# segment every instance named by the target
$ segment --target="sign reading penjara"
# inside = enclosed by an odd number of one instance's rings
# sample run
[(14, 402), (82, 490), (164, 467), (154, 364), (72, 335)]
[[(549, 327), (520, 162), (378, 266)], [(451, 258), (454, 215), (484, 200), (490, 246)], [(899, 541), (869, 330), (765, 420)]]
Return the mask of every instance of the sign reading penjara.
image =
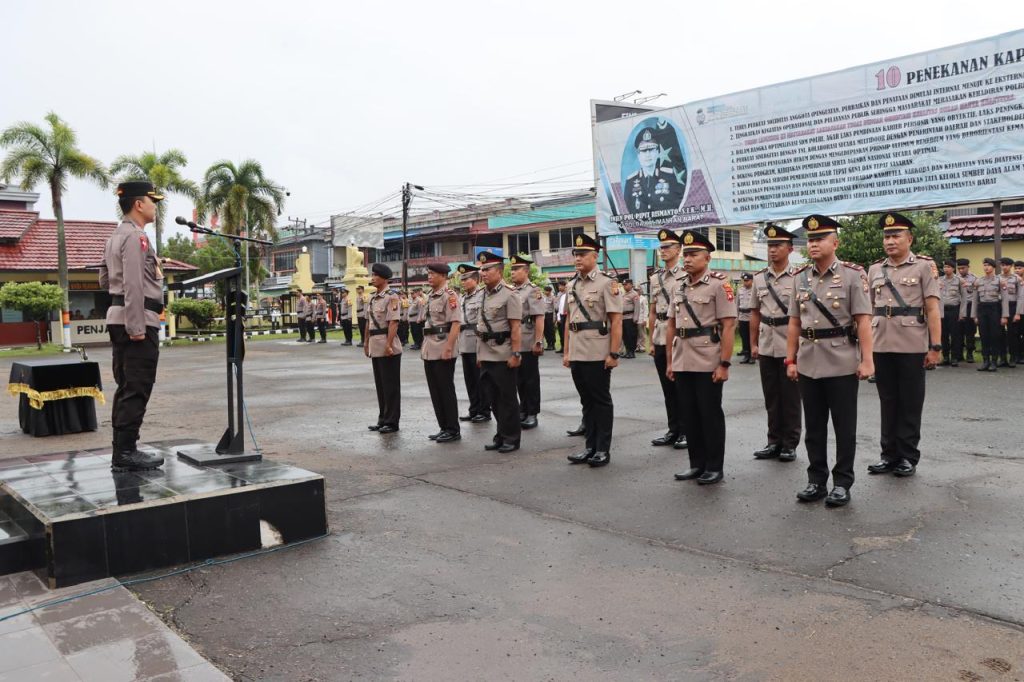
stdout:
[(598, 191), (597, 217), (600, 234), (648, 232), (660, 226), (683, 227), (797, 218), (812, 213), (838, 215), (986, 201), (1024, 196), (1024, 30), (970, 43), (687, 104), (648, 115), (594, 125)]

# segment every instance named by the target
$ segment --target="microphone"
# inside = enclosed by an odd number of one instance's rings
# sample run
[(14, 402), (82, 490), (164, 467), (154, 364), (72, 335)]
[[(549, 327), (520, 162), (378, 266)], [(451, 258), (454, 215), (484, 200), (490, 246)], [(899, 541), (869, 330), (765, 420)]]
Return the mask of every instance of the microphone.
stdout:
[(196, 228), (199, 226), (195, 222), (189, 221), (182, 217), (183, 216), (179, 216), (174, 219), (177, 224), (187, 226), (191, 228)]

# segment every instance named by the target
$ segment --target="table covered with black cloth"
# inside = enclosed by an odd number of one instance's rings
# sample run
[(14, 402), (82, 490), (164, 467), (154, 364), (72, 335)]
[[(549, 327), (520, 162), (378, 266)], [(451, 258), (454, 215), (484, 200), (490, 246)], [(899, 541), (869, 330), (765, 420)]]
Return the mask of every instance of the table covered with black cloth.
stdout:
[(72, 360), (63, 358), (15, 361), (12, 366), (7, 391), (13, 396), (19, 396), (19, 421), (23, 432), (37, 436), (57, 435), (96, 430), (97, 426), (95, 406), (95, 399), (104, 400), (98, 363), (81, 361), (76, 358)]

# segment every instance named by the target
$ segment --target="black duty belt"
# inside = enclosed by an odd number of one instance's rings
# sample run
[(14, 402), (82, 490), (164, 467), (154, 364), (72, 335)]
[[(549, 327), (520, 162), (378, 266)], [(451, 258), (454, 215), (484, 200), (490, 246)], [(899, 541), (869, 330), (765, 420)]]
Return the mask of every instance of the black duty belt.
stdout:
[(387, 328), (383, 328), (379, 329), (370, 329), (368, 332), (370, 336), (377, 336), (387, 334), (388, 330)]
[(666, 313), (656, 313), (656, 319), (660, 321), (666, 321), (668, 318), (668, 314)]
[(959, 309), (961, 304), (957, 303), (955, 304), (944, 304), (944, 308), (955, 308)]
[(707, 336), (711, 337), (712, 341), (717, 342), (720, 340), (717, 328), (712, 326), (707, 327), (703, 327), (699, 329), (695, 328), (676, 328), (676, 334), (678, 337), (683, 339)]
[(802, 328), (800, 334), (803, 337), (811, 340), (842, 337), (851, 335), (851, 327), (847, 326), (818, 329), (814, 328)]
[(452, 325), (451, 323), (447, 323), (439, 326), (427, 327), (425, 326), (422, 331), (425, 336), (440, 335), (438, 334), (448, 333), (450, 330)]
[(979, 301), (979, 305), (982, 306), (995, 306), (1000, 304), (1000, 301), (996, 300), (997, 301)]
[[(146, 310), (149, 310), (159, 314), (163, 312), (164, 308), (162, 301), (146, 297), (144, 300), (144, 306)], [(115, 306), (125, 306), (125, 300), (123, 295), (111, 295), (111, 304)]]
[(568, 325), (570, 331), (575, 332), (586, 330), (599, 330), (607, 334), (606, 323), (603, 321), (587, 321), (585, 322), (572, 322)]
[(769, 326), (775, 327), (780, 326), (788, 326), (788, 322), (790, 318), (787, 316), (780, 317), (762, 317), (761, 321)]
[(477, 331), (477, 336), (484, 341), (496, 341), (499, 345), (503, 343), (511, 337), (511, 331), (493, 332), (483, 332)]
[(751, 311), (753, 309), (751, 308), (738, 308), (738, 312), (742, 313), (746, 313)]
[(883, 316), (887, 318), (905, 316), (913, 316), (923, 318), (923, 310), (921, 307), (909, 306), (886, 306), (882, 307), (875, 307), (873, 312), (875, 316)]

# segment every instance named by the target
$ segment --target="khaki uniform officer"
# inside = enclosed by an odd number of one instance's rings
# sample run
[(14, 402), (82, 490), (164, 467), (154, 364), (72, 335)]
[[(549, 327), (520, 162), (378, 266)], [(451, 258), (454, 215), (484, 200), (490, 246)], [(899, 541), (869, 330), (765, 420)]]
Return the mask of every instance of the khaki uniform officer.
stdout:
[(1018, 345), (1021, 308), (1018, 302), (1021, 298), (1021, 291), (1024, 282), (1013, 270), (1014, 260), (1008, 257), (1002, 257), (999, 261), (1001, 270), (1000, 279), (1003, 285), (1008, 307), (1007, 323), (1001, 329), (998, 367), (1015, 368), (1020, 349)]
[(522, 355), (522, 360), (517, 377), (522, 429), (536, 428), (538, 424), (537, 416), (540, 410), (541, 396), (539, 368), (539, 358), (544, 352), (545, 305), (541, 289), (529, 281), (529, 268), (534, 262), (524, 256), (514, 255), (510, 258), (512, 287), (519, 296), (522, 306), (521, 344), (519, 348)]
[(925, 369), (936, 365), (940, 361), (941, 337), (940, 291), (938, 279), (932, 268), (933, 259), (911, 252), (913, 221), (898, 213), (885, 213), (880, 220), (886, 257), (870, 265), (868, 276), (873, 307), (872, 331), (875, 374), (881, 409), (881, 460), (867, 468), (871, 474), (893, 473), (898, 476), (909, 476), (913, 474), (920, 459), (919, 445), (925, 393)]
[(684, 424), (684, 416), (676, 397), (675, 384), (667, 377), (666, 345), (677, 342), (667, 327), (672, 300), (681, 280), (685, 274), (680, 261), (681, 251), (681, 237), (671, 229), (664, 228), (659, 231), (659, 256), (664, 266), (653, 273), (649, 280), (649, 296), (650, 300), (648, 324), (651, 331), (651, 347), (647, 352), (652, 355), (662, 391), (667, 419), (667, 433), (650, 441), (653, 446), (673, 446), (677, 449), (685, 449), (687, 445)]
[(352, 346), (352, 334), (353, 330), (352, 323), (352, 307), (349, 298), (349, 292), (344, 286), (339, 289), (338, 294), (340, 298), (339, 307), (339, 318), (345, 339), (346, 340), (340, 345), (347, 346)]
[(702, 485), (716, 484), (723, 480), (726, 428), (722, 402), (722, 388), (729, 377), (737, 311), (734, 292), (725, 275), (709, 271), (710, 255), (716, 248), (708, 238), (698, 232), (686, 231), (681, 239), (685, 274), (674, 294), (672, 307), (669, 313), (668, 328), (679, 341), (668, 348), (668, 378), (675, 382), (677, 399), (687, 417), (686, 425), (690, 468), (675, 476), (676, 480), (695, 480)]
[(555, 305), (556, 301), (550, 284), (544, 287), (543, 297), (545, 310), (544, 331), (544, 336), (546, 345), (545, 350), (551, 351), (555, 351), (555, 324)]
[(487, 251), (480, 253), (477, 260), (484, 286), (477, 330), (477, 360), (481, 370), (480, 381), (484, 395), (490, 398), (490, 408), (497, 420), (497, 430), (492, 442), (485, 446), (485, 450), (508, 453), (519, 449), (521, 433), (516, 375), (521, 362), (520, 333), (522, 306), (521, 299), (503, 280), (504, 258)]
[(622, 315), (624, 352), (623, 357), (631, 359), (635, 357), (638, 337), (640, 309), (640, 294), (633, 287), (633, 281), (627, 278), (623, 282), (623, 308)]
[[(807, 487), (796, 495), (801, 502), (810, 502), (825, 499), (828, 506), (844, 506), (851, 500), (849, 489), (853, 485), (856, 438), (858, 381), (874, 374), (872, 355), (871, 306), (867, 276), (861, 266), (836, 260), (835, 254), (839, 224), (826, 216), (812, 215), (802, 220), (808, 239), (808, 253), (813, 263), (794, 272), (795, 286), (789, 309), (790, 320), (787, 337), (787, 375), (791, 380), (798, 381), (803, 404), (806, 432), (805, 441), (809, 462)], [(835, 465), (832, 469), (833, 489), (827, 493), (828, 476), (827, 431), (830, 414), (835, 434), (837, 452)]]
[(740, 364), (753, 364), (750, 336), (750, 325), (751, 311), (754, 303), (753, 276), (749, 273), (742, 273), (741, 278), (742, 283), (737, 293), (737, 326), (741, 341), (741, 357)]
[(573, 251), (577, 272), (569, 284), (569, 298), (567, 304), (567, 343), (563, 357), (563, 365), (570, 368), (573, 380), (581, 400), (586, 441), (583, 452), (568, 456), (571, 464), (586, 463), (595, 468), (609, 464), (614, 410), (610, 389), (611, 370), (618, 365), (622, 331), (622, 292), (617, 280), (597, 270), (597, 254), (601, 247), (597, 241), (585, 234), (575, 236)]
[(794, 286), (794, 268), (789, 267), (789, 259), (793, 249), (793, 234), (776, 225), (767, 225), (765, 231), (770, 266), (754, 275), (752, 287), (754, 294), (751, 315), (751, 333), (752, 355), (758, 362), (768, 424), (767, 445), (753, 453), (756, 459), (777, 459), (783, 462), (794, 462), (801, 435), (801, 402), (798, 385), (787, 379), (785, 361), (787, 350), (788, 314)]
[(426, 301), (424, 336), (421, 352), (429, 392), (440, 431), (429, 438), (439, 443), (455, 441), (461, 439), (454, 379), (454, 374), (462, 316), (456, 292), (446, 286), (450, 267), (446, 263), (432, 263), (427, 266), (428, 281), (432, 289)]
[(458, 417), (462, 421), (469, 421), (473, 423), (482, 423), (490, 420), (491, 404), (490, 399), (485, 395), (480, 378), (480, 368), (478, 364), (477, 348), (478, 342), (477, 327), (480, 322), (480, 313), (483, 303), (484, 289), (480, 284), (479, 268), (473, 265), (463, 264), (457, 268), (464, 292), (461, 302), (462, 320), (459, 337), (459, 348), (469, 403), (468, 415)]
[[(972, 304), (974, 311), (974, 320), (977, 325), (981, 339), (983, 364), (977, 371), (997, 371), (997, 355), (1001, 325), (1005, 325), (1009, 317), (1008, 299), (1002, 281), (995, 273), (996, 261), (992, 258), (985, 258), (983, 262), (984, 276), (975, 279)], [(961, 308), (962, 315), (966, 313), (967, 305)]]
[[(321, 294), (317, 294), (315, 301), (313, 303), (313, 319), (316, 330), (319, 332), (320, 338), (319, 343), (327, 343), (326, 338), (327, 303)], [(311, 327), (309, 342), (314, 342), (314, 337)]]
[(399, 296), (389, 289), (388, 282), (392, 275), (391, 269), (382, 263), (375, 263), (371, 268), (371, 284), (376, 290), (376, 294), (365, 303), (366, 332), (363, 336), (364, 354), (371, 359), (379, 408), (378, 423), (367, 428), (384, 434), (398, 431), (401, 408), (401, 397), (400, 388), (402, 347), (397, 334), (397, 329), (401, 314), (401, 305)]
[[(1017, 275), (1021, 287), (1018, 296), (1018, 301), (1015, 318), (1024, 314), (1024, 261), (1018, 260), (1013, 263), (1014, 270)], [(1018, 336), (1017, 341), (1018, 354), (1015, 360), (1015, 364), (1024, 364), (1024, 319), (1019, 319), (1017, 323)]]
[(99, 285), (110, 293), (112, 302), (105, 317), (112, 346), (112, 371), (117, 386), (111, 410), (113, 437), (112, 470), (117, 471), (143, 470), (157, 468), (164, 462), (162, 457), (137, 450), (136, 445), (156, 376), (159, 353), (159, 316), (163, 309), (163, 275), (155, 253), (144, 231), (145, 225), (155, 220), (158, 202), (163, 199), (150, 182), (127, 182), (118, 184), (117, 195), (123, 218), (106, 243), (103, 265), (99, 274)]
[(962, 351), (962, 335), (959, 329), (959, 315), (963, 297), (963, 283), (956, 271), (956, 261), (947, 259), (943, 267), (943, 275), (939, 279), (939, 285), (942, 308), (941, 341), (942, 347), (942, 366), (958, 366)]
[(363, 286), (359, 285), (356, 289), (356, 296), (355, 309), (357, 325), (360, 335), (361, 343), (365, 344), (366, 338), (367, 321), (366, 314), (366, 307), (370, 297), (366, 294)]
[(307, 320), (311, 315), (310, 304), (305, 295), (300, 292), (296, 301), (295, 310), (297, 319), (299, 334), (299, 342), (305, 342), (307, 333)]
[(423, 315), (424, 301), (422, 292), (417, 289), (412, 292), (408, 313), (409, 328), (411, 333), (413, 343), (410, 347), (411, 350), (420, 350), (423, 340), (423, 331), (424, 323), (422, 319)]
[[(961, 353), (966, 349), (966, 362), (975, 363), (974, 355), (976, 344), (977, 325), (975, 319), (977, 315), (976, 308), (973, 304), (977, 276), (970, 272), (970, 260), (966, 258), (958, 258), (956, 261), (958, 274), (962, 282), (962, 294), (965, 305), (962, 305), (960, 317), (960, 331), (962, 336)], [(962, 353), (957, 359), (963, 362), (964, 358)]]

